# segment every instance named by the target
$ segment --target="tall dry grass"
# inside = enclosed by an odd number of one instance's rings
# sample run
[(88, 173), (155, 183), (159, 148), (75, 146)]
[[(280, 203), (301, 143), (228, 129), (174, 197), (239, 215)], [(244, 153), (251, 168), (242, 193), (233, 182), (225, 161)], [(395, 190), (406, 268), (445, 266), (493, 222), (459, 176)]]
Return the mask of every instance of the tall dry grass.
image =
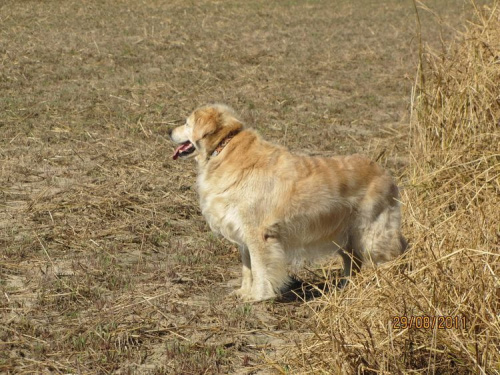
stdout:
[[(374, 374), (500, 374), (500, 74), (500, 9), (498, 1), (490, 8), (476, 9), (476, 14), (461, 37), (443, 56), (427, 51), (421, 54), (422, 63), (414, 89), (408, 174), (402, 198), (405, 212), (405, 233), (410, 239), (412, 246), (405, 259), (379, 270), (365, 270), (346, 290), (328, 295), (309, 304), (315, 313), (311, 328), (313, 333), (310, 339), (297, 343), (297, 349), (292, 350), (281, 365), (296, 368), (299, 373)], [(440, 317), (454, 317), (439, 328)], [(406, 316), (411, 327), (404, 327)]]

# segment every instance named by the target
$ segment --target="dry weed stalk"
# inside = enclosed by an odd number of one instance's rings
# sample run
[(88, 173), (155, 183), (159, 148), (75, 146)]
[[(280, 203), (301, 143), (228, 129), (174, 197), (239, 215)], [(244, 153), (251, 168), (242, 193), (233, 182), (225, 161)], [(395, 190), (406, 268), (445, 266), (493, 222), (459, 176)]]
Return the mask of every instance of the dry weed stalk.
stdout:
[[(300, 369), (299, 373), (378, 374), (500, 374), (500, 254), (499, 250), (500, 138), (500, 11), (498, 2), (491, 8), (477, 9), (475, 21), (469, 24), (461, 42), (451, 47), (445, 56), (428, 55), (425, 71), (421, 72), (414, 92), (410, 164), (408, 172), (409, 187), (403, 193), (406, 221), (405, 230), (413, 245), (404, 260), (385, 268), (363, 272), (347, 290), (331, 294), (309, 305), (315, 312), (313, 337), (297, 345), (298, 349), (288, 363)], [(439, 327), (434, 317), (458, 317), (447, 329)], [(402, 317), (425, 317), (406, 322), (412, 327), (403, 328)]]

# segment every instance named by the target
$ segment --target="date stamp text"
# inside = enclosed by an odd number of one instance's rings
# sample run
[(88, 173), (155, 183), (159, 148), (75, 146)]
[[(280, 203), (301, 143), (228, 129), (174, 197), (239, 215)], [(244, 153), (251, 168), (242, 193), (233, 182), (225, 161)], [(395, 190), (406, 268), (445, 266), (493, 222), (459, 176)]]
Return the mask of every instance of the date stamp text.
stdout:
[(396, 316), (392, 318), (392, 329), (409, 329), (413, 328), (420, 329), (439, 329), (443, 330), (452, 329), (466, 329), (466, 317), (462, 316)]

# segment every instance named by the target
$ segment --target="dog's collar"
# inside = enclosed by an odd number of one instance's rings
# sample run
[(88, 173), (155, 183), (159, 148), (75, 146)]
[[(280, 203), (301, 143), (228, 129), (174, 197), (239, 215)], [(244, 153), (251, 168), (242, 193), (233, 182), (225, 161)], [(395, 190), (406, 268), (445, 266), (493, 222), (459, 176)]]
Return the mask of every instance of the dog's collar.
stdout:
[(237, 131), (230, 132), (219, 144), (216, 148), (211, 155), (211, 157), (215, 157), (221, 153), (224, 148), (240, 131), (241, 130), (237, 130)]

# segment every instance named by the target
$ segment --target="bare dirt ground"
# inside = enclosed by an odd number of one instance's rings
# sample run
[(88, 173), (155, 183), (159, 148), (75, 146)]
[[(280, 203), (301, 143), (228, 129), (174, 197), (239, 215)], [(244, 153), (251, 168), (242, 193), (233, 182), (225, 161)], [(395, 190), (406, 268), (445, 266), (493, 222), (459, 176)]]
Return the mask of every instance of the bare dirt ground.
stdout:
[[(279, 358), (302, 337), (315, 329), (307, 323), (313, 311), (300, 301), (244, 304), (227, 297), (239, 279), (239, 254), (225, 240), (213, 237), (201, 216), (196, 197), (194, 164), (170, 160), (173, 147), (167, 140), (167, 128), (180, 124), (193, 108), (208, 102), (224, 102), (236, 108), (246, 123), (257, 128), (266, 138), (294, 149), (323, 154), (363, 152), (391, 168), (397, 178), (405, 169), (410, 96), (417, 62), (416, 20), (412, 1), (322, 1), (129, 1), (6, 1), (0, 3), (0, 372), (8, 374), (38, 373), (123, 374), (273, 373), (294, 371)], [(437, 15), (423, 14), (424, 40), (437, 46), (455, 33), (445, 25), (457, 26), (469, 6), (459, 1), (427, 1)], [(306, 273), (304, 278), (312, 282), (316, 278)]]

